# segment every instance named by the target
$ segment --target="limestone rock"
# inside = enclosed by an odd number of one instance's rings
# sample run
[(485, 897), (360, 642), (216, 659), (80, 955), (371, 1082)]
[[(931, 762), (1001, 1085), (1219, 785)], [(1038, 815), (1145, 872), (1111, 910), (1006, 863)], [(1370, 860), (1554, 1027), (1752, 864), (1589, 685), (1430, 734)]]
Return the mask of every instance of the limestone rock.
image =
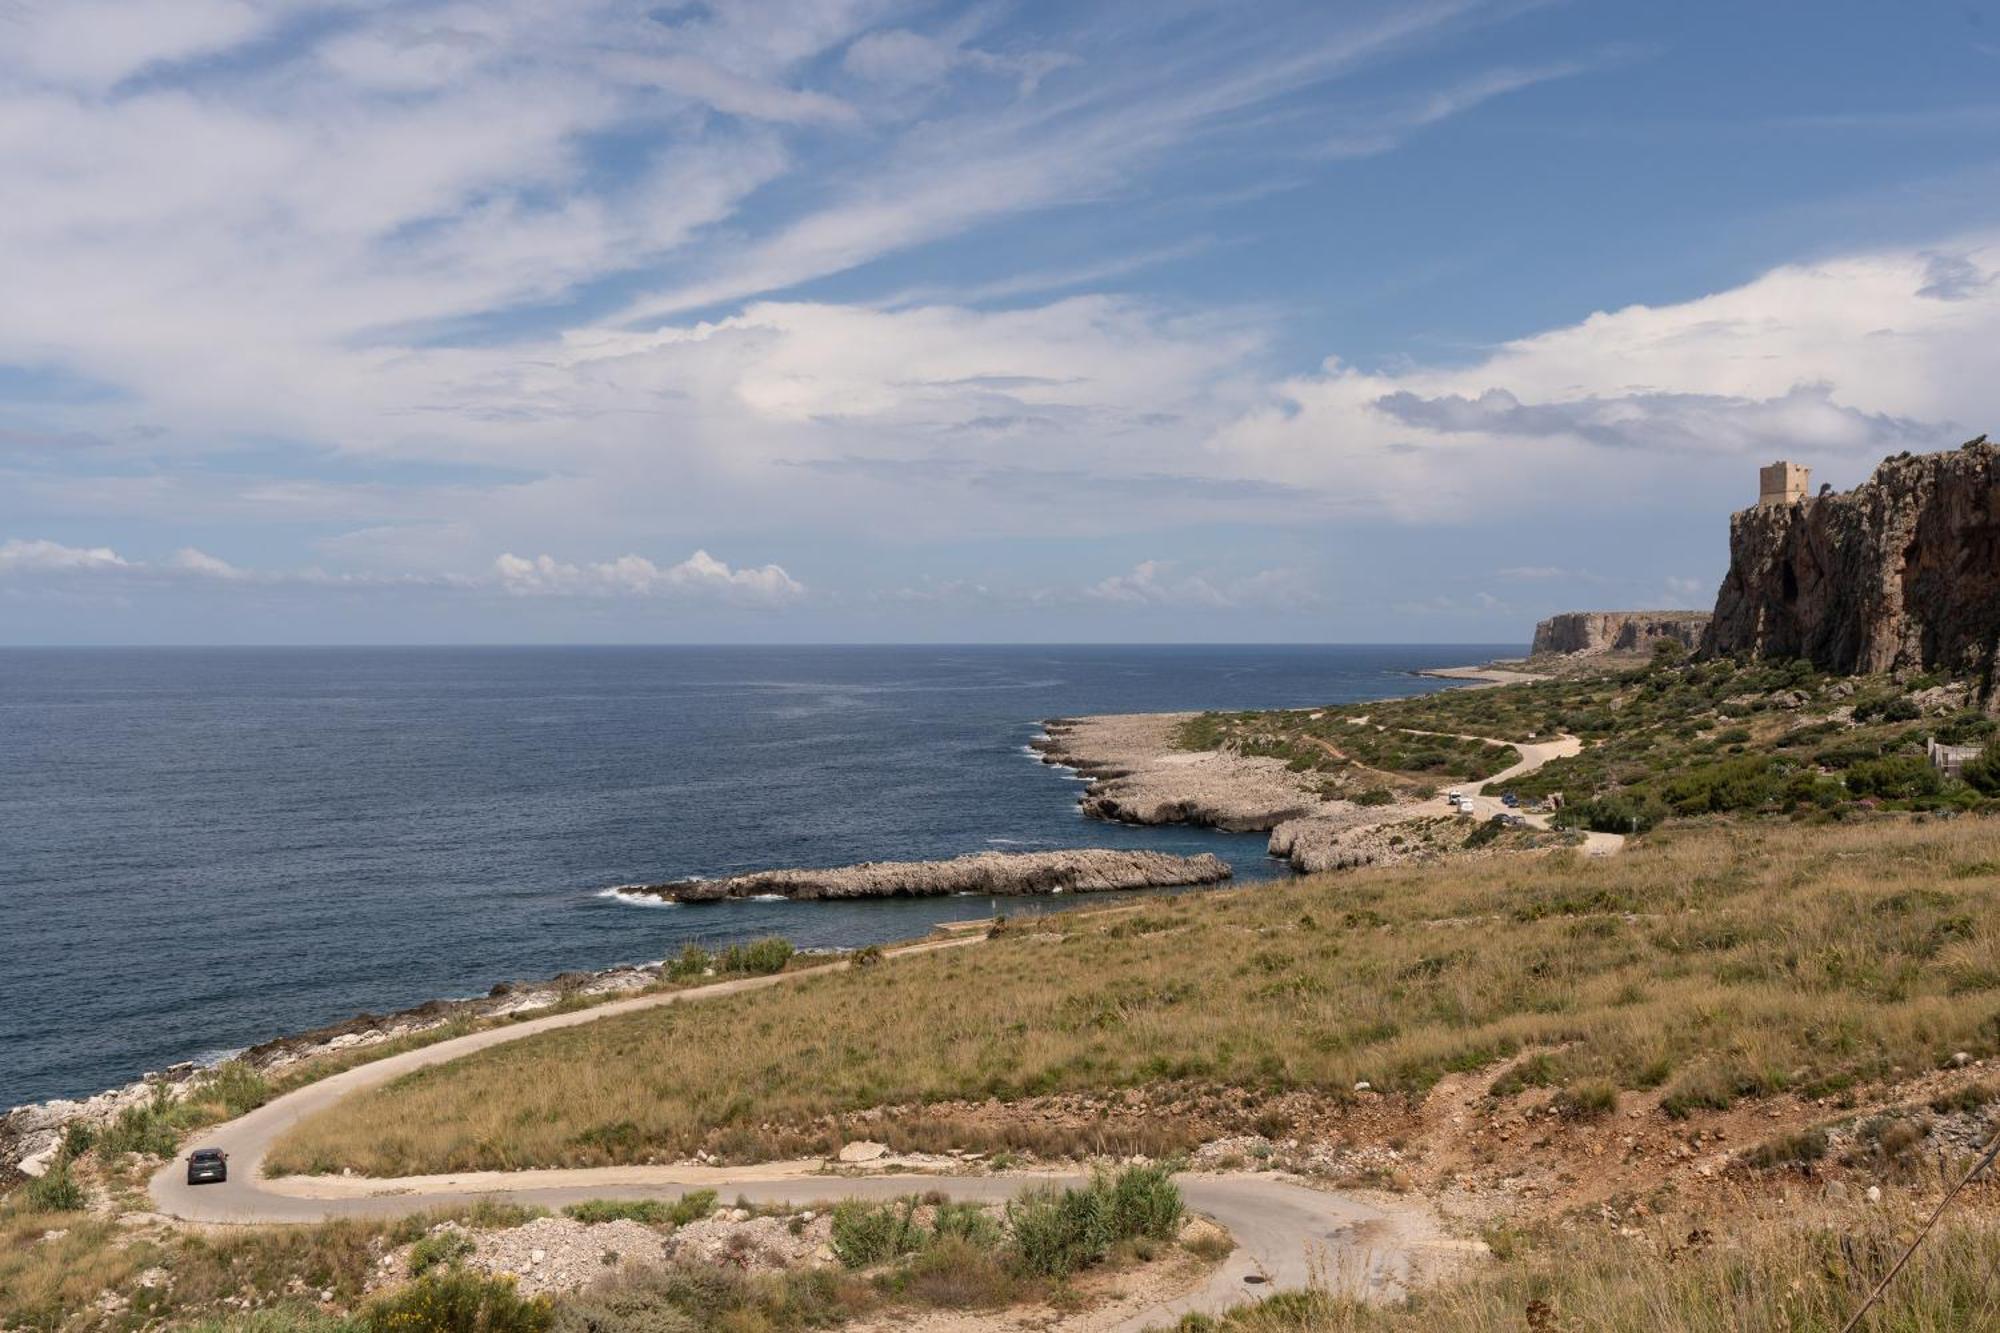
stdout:
[(1852, 491), (1739, 511), (1730, 520), (1731, 563), (1701, 648), (1705, 656), (1805, 657), (1823, 670), (1852, 674), (1937, 669), (1968, 676), (1990, 669), (2000, 640), (2000, 448), (1980, 438), (1953, 452), (1889, 457), (1866, 482)]
[(1149, 851), (1114, 849), (1080, 849), (1023, 853), (982, 852), (937, 862), (869, 862), (833, 869), (782, 869), (709, 880), (694, 880), (636, 887), (628, 891), (652, 894), (675, 902), (700, 903), (771, 895), (800, 900), (884, 897), (926, 897), (958, 894), (1006, 896), (1106, 891), (1218, 883), (1231, 877), (1230, 867), (1213, 853), (1184, 857)]
[(886, 1156), (888, 1152), (887, 1146), (878, 1142), (864, 1141), (847, 1142), (838, 1152), (838, 1160), (843, 1163), (856, 1164), (876, 1161)]
[(1532, 655), (1596, 655), (1610, 653), (1647, 653), (1657, 642), (1672, 641), (1692, 650), (1698, 647), (1709, 618), (1708, 613), (1693, 611), (1602, 611), (1563, 613), (1537, 623), (1531, 651)]

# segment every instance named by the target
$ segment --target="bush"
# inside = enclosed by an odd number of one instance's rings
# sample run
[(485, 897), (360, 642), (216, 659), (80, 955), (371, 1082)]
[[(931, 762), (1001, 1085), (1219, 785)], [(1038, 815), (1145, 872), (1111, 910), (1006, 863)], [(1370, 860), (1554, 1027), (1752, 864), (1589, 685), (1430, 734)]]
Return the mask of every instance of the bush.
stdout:
[(708, 951), (690, 940), (685, 944), (679, 956), (667, 964), (663, 970), (669, 981), (684, 981), (704, 976), (714, 965), (714, 961)]
[(1381, 806), (1393, 803), (1395, 799), (1395, 793), (1387, 787), (1372, 787), (1356, 793), (1349, 798), (1354, 804), (1361, 806)]
[(831, 1244), (837, 1258), (848, 1268), (862, 1268), (885, 1262), (921, 1248), (924, 1238), (922, 1231), (913, 1221), (915, 1201), (907, 1200), (900, 1204), (869, 1205), (854, 1201), (841, 1202), (835, 1208), (832, 1219)]
[(1961, 778), (1975, 790), (1986, 795), (2000, 795), (2000, 736), (1987, 743), (1978, 755), (1965, 762), (1961, 770)]
[(1080, 1190), (1047, 1186), (1030, 1191), (1007, 1206), (1007, 1217), (1018, 1267), (1037, 1276), (1063, 1278), (1102, 1260), (1113, 1240), (1109, 1223), (1106, 1192), (1096, 1187)]
[(789, 941), (779, 937), (769, 937), (754, 941), (746, 945), (731, 945), (721, 955), (716, 965), (719, 972), (741, 972), (756, 975), (774, 974), (783, 971), (795, 952)]
[(935, 1243), (951, 1240), (963, 1241), (987, 1249), (995, 1248), (1000, 1241), (1000, 1229), (992, 1215), (979, 1204), (946, 1202), (937, 1205), (931, 1228), (931, 1241)]
[(66, 1212), (81, 1210), (86, 1202), (84, 1189), (74, 1178), (68, 1159), (59, 1155), (43, 1176), (31, 1180), (21, 1191), (22, 1201), (29, 1210), (39, 1212)]
[(432, 1232), (413, 1244), (409, 1258), (409, 1271), (412, 1276), (420, 1276), (435, 1269), (456, 1265), (475, 1251), (475, 1243), (469, 1234), (455, 1226), (447, 1226)]
[(708, 1217), (716, 1208), (718, 1197), (714, 1190), (704, 1189), (686, 1193), (669, 1205), (665, 1219), (677, 1227)]
[(1618, 1092), (1611, 1083), (1600, 1080), (1585, 1080), (1563, 1090), (1556, 1095), (1552, 1103), (1561, 1115), (1575, 1119), (1597, 1119), (1614, 1113), (1617, 1108)]
[(201, 1101), (220, 1104), (229, 1118), (235, 1118), (261, 1106), (270, 1099), (270, 1091), (265, 1080), (259, 1072), (240, 1061), (230, 1060), (213, 1070), (199, 1092)]
[(1857, 797), (1871, 795), (1886, 799), (1904, 799), (1937, 794), (1943, 787), (1942, 775), (1925, 757), (1914, 755), (1895, 755), (1861, 763), (1848, 770), (1845, 779), (1848, 790)]
[(553, 1306), (547, 1297), (520, 1298), (511, 1279), (491, 1279), (459, 1268), (443, 1274), (431, 1274), (373, 1301), (363, 1313), (364, 1325), (373, 1333), (545, 1333), (554, 1322)]
[(621, 1220), (630, 1220), (649, 1225), (659, 1225), (672, 1221), (672, 1210), (668, 1204), (657, 1200), (590, 1200), (565, 1207), (562, 1212), (573, 1219), (591, 1225)]
[(1171, 1178), (1173, 1168), (1163, 1163), (1140, 1167), (1129, 1167), (1109, 1181), (1110, 1223), (1114, 1240), (1144, 1237), (1160, 1240), (1171, 1240), (1177, 1235), (1186, 1214), (1181, 1194)]
[(80, 1121), (74, 1121), (65, 1126), (62, 1135), (60, 1153), (62, 1157), (72, 1160), (83, 1156), (90, 1151), (96, 1140), (96, 1133), (91, 1126)]
[(129, 1107), (99, 1135), (98, 1145), (104, 1157), (112, 1157), (126, 1152), (159, 1157), (172, 1157), (178, 1149), (179, 1132), (169, 1119), (163, 1103), (150, 1105)]

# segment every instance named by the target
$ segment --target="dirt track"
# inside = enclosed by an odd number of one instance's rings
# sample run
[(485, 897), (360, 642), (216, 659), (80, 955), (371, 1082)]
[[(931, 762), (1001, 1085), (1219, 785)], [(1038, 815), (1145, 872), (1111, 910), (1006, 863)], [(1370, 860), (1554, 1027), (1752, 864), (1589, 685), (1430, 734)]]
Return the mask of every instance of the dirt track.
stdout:
[[(394, 1214), (486, 1199), (557, 1207), (591, 1198), (671, 1198), (694, 1189), (711, 1189), (759, 1203), (888, 1198), (931, 1187), (968, 1200), (998, 1201), (1040, 1181), (1076, 1178), (1060, 1173), (934, 1177), (903, 1175), (852, 1176), (828, 1174), (818, 1162), (780, 1163), (738, 1168), (624, 1167), (377, 1179), (345, 1177), (263, 1177), (262, 1164), (271, 1146), (294, 1124), (356, 1093), (490, 1047), (638, 1010), (741, 993), (786, 983), (810, 971), (736, 980), (682, 991), (640, 997), (479, 1032), (359, 1066), (287, 1094), (239, 1118), (203, 1133), (193, 1146), (219, 1147), (230, 1154), (230, 1180), (220, 1185), (189, 1186), (182, 1157), (158, 1170), (148, 1188), (161, 1214), (201, 1223), (306, 1223), (342, 1216)], [(1215, 1312), (1276, 1288), (1304, 1286), (1316, 1276), (1332, 1275), (1377, 1295), (1393, 1294), (1422, 1269), (1459, 1249), (1436, 1230), (1422, 1205), (1320, 1190), (1267, 1174), (1187, 1174), (1178, 1179), (1189, 1205), (1229, 1229), (1239, 1246), (1200, 1290), (1133, 1315), (1122, 1327), (1142, 1328), (1192, 1310)], [(908, 946), (889, 957), (973, 944), (977, 940), (959, 939)]]

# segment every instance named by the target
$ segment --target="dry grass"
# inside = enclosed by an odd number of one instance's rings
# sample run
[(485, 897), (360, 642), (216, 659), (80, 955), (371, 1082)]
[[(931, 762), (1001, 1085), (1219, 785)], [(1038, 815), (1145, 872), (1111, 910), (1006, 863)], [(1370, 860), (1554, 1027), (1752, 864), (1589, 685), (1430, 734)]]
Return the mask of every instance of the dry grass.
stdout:
[[(1219, 1321), (1191, 1318), (1182, 1322), (1183, 1333), (1554, 1333), (1576, 1330), (1646, 1330), (1650, 1333), (1836, 1333), (1907, 1243), (1915, 1224), (1878, 1209), (1817, 1217), (1808, 1222), (1766, 1219), (1724, 1236), (1682, 1227), (1632, 1239), (1597, 1235), (1559, 1237), (1394, 1306), (1371, 1307), (1321, 1291), (1285, 1293)], [(1871, 1333), (1948, 1333), (2000, 1327), (2000, 1287), (1991, 1280), (2000, 1260), (2000, 1230), (1989, 1216), (1943, 1226), (1897, 1279), (1863, 1326)]]
[(1389, 1092), (1419, 1093), (1445, 1072), (1479, 1068), (1529, 1045), (1556, 1047), (1551, 1079), (1665, 1088), (1669, 1109), (1696, 1108), (1795, 1087), (1825, 1096), (1858, 1081), (1937, 1066), (1959, 1050), (1992, 1055), (2000, 1038), (2000, 822), (1963, 819), (1834, 829), (1763, 826), (1675, 831), (1603, 862), (1562, 855), (1456, 867), (1373, 871), (1158, 901), (1138, 912), (1068, 915), (970, 949), (939, 952), (739, 997), (655, 1010), (536, 1037), (407, 1077), (301, 1125), (275, 1151), (275, 1169), (379, 1174), (637, 1161), (709, 1147), (740, 1158), (818, 1148), (838, 1140), (838, 1115), (885, 1105), (1130, 1087), (1167, 1081), (1340, 1091), (1362, 1078)]

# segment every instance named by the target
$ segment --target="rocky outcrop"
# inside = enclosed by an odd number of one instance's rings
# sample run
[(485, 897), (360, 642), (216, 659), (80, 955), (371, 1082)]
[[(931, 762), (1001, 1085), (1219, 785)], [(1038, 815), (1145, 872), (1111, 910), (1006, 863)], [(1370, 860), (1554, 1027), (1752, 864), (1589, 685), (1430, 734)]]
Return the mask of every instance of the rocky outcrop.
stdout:
[(1066, 767), (1092, 780), (1078, 803), (1084, 815), (1109, 821), (1149, 825), (1190, 824), (1237, 832), (1268, 831), (1280, 823), (1318, 811), (1323, 803), (1282, 760), (1215, 750), (1185, 750), (1177, 742), (1178, 731), (1194, 714), (1134, 714), (1045, 720), (1045, 733), (1030, 743), (1048, 764)]
[(1004, 896), (1092, 892), (1212, 884), (1231, 877), (1229, 865), (1210, 853), (1187, 858), (1156, 852), (1113, 849), (1081, 849), (1023, 853), (983, 852), (940, 861), (906, 862), (869, 862), (833, 869), (782, 869), (709, 880), (690, 880), (628, 888), (625, 892), (650, 894), (677, 903), (702, 903), (770, 896), (792, 899), (833, 899), (946, 896), (959, 894)]
[(1612, 611), (1562, 613), (1537, 623), (1531, 651), (1533, 655), (1593, 655), (1609, 653), (1647, 653), (1660, 641), (1675, 642), (1691, 650), (1698, 647), (1709, 619), (1708, 613), (1692, 611)]
[(1926, 455), (1903, 454), (1885, 460), (1868, 481), (1851, 491), (1739, 511), (1730, 520), (1730, 562), (1702, 648), (1703, 654), (1808, 659), (1825, 671), (1856, 674), (1918, 669), (1987, 677), (2000, 641), (2000, 450), (1981, 437), (1955, 451)]

